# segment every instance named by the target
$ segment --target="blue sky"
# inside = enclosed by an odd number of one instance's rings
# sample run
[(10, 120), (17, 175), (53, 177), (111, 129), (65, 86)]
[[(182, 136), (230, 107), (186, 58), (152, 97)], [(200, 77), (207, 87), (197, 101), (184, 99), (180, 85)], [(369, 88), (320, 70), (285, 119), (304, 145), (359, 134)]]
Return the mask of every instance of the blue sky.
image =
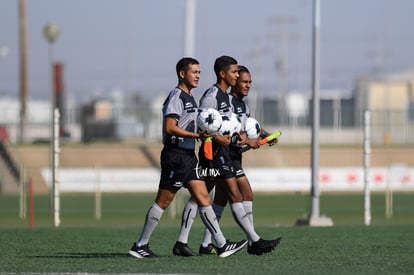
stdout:
[[(48, 45), (41, 31), (47, 22), (57, 22), (62, 32), (53, 47), (55, 60), (63, 62), (65, 67), (65, 91), (68, 97), (84, 101), (97, 94), (106, 94), (115, 89), (120, 89), (128, 93), (138, 91), (146, 98), (167, 93), (176, 84), (175, 63), (183, 56), (184, 32), (184, 0), (27, 0), (28, 72), (29, 76), (28, 93), (29, 98), (49, 98), (49, 72)], [(248, 66), (253, 73), (254, 87), (261, 95), (274, 96), (281, 82), (275, 66), (277, 57), (283, 55), (287, 66), (286, 83), (290, 90), (309, 90), (311, 86), (312, 0), (196, 0), (196, 26), (195, 57), (201, 62), (202, 78), (198, 90), (200, 94), (215, 81), (212, 67), (216, 57), (224, 54), (233, 56), (242, 64)], [(321, 89), (351, 90), (356, 75), (368, 75), (376, 71), (387, 73), (397, 73), (414, 67), (414, 37), (409, 29), (414, 25), (414, 0), (321, 0)], [(18, 0), (0, 0), (0, 46), (9, 48), (8, 56), (0, 56), (0, 93), (19, 95)], [(288, 18), (295, 22), (284, 24), (276, 24), (275, 19)]]

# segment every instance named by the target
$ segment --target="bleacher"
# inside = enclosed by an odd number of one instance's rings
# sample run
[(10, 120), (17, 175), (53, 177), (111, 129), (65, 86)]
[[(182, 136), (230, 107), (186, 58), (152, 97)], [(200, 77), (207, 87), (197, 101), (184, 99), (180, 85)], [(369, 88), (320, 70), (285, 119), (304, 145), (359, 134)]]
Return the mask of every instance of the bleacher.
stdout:
[[(160, 152), (163, 146), (157, 141), (147, 141), (143, 140), (129, 143), (103, 143), (81, 144), (62, 144), (59, 159), (59, 167), (64, 168), (154, 168), (158, 168)], [(310, 146), (288, 146), (278, 145), (271, 147), (266, 145), (258, 150), (251, 150), (245, 153), (243, 161), (244, 167), (261, 167), (268, 168), (311, 167), (311, 151)], [(40, 144), (38, 145), (24, 145), (9, 147), (12, 157), (20, 167), (24, 167), (28, 178), (33, 180), (35, 192), (40, 193), (48, 192), (47, 187), (41, 174), (41, 168), (50, 167), (51, 154), (49, 144)], [(363, 167), (363, 146), (322, 146), (320, 150), (320, 167)], [(380, 146), (372, 148), (371, 156), (371, 167), (390, 167), (396, 163), (402, 163), (410, 167), (414, 167), (414, 148), (410, 146)]]

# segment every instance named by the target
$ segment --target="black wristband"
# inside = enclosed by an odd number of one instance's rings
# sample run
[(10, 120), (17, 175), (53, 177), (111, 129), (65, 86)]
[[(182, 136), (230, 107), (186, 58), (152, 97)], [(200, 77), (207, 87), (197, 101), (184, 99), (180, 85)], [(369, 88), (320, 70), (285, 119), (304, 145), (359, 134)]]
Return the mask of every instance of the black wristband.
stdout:
[(267, 131), (263, 131), (260, 135), (260, 137), (264, 138), (270, 135), (269, 134)]

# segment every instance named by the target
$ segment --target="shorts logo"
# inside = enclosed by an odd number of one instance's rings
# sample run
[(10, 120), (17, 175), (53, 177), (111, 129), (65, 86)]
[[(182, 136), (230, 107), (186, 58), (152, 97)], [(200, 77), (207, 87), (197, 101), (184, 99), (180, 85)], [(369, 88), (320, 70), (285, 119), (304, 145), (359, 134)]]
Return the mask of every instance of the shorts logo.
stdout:
[(220, 173), (218, 169), (212, 168), (205, 168), (201, 167), (197, 162), (197, 165), (195, 169), (197, 177), (199, 178), (204, 177), (215, 177), (220, 176)]
[(180, 182), (178, 181), (174, 183), (173, 186), (179, 188), (181, 188), (183, 186), (183, 182)]

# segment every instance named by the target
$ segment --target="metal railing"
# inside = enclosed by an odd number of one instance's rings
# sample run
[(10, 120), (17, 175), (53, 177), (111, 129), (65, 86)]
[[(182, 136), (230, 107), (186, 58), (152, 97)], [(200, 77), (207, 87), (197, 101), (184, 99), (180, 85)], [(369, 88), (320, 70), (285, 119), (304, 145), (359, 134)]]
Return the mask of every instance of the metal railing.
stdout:
[[(150, 108), (132, 109), (113, 109), (110, 117), (103, 119), (82, 115), (80, 108), (74, 108), (69, 110), (65, 110), (62, 133), (65, 142), (77, 143), (82, 142), (109, 141), (139, 139), (143, 138), (161, 140), (161, 111), (153, 112)], [(362, 144), (363, 140), (362, 118), (364, 109), (352, 112), (336, 111), (321, 109), (320, 134), (320, 144)], [(380, 111), (371, 110), (372, 118), (371, 124), (372, 144), (414, 144), (414, 117), (407, 111), (392, 110)], [(285, 142), (293, 144), (309, 144), (311, 140), (311, 113), (306, 113), (300, 116), (287, 113), (277, 117), (278, 112), (271, 109), (258, 110), (252, 114), (268, 132), (272, 131), (281, 130), (285, 138)], [(41, 121), (34, 116), (28, 120), (25, 132), (25, 139), (27, 143), (44, 142), (49, 142), (51, 135), (50, 121)], [(15, 121), (1, 121), (0, 124), (7, 132), (11, 143), (16, 143), (19, 139), (19, 123)]]

